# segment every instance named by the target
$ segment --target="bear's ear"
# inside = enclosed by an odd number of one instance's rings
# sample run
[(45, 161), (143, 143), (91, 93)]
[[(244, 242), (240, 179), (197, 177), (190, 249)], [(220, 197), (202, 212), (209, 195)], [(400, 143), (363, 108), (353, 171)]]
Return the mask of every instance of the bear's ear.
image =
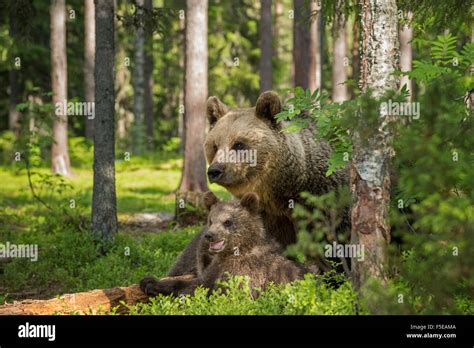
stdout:
[(272, 124), (277, 125), (277, 120), (273, 117), (277, 114), (282, 110), (281, 102), (278, 94), (272, 91), (268, 91), (261, 94), (258, 99), (256, 105), (256, 116), (260, 118), (269, 120)]
[(208, 210), (210, 210), (212, 206), (218, 202), (219, 202), (219, 200), (218, 198), (213, 192), (209, 191), (205, 193), (203, 198), (204, 204)]
[(217, 121), (229, 111), (228, 107), (223, 103), (217, 97), (213, 96), (212, 96), (208, 98), (207, 103), (207, 117), (209, 121), (210, 126), (212, 127)]
[(240, 205), (246, 209), (251, 212), (256, 212), (260, 211), (260, 202), (259, 198), (257, 194), (253, 192), (250, 192), (243, 195), (240, 201)]

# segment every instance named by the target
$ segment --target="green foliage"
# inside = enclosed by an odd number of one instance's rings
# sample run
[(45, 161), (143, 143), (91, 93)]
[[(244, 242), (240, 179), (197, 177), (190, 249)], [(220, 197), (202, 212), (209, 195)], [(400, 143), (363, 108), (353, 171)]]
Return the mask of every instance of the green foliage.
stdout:
[(0, 163), (6, 165), (4, 164), (9, 164), (12, 162), (13, 158), (14, 151), (16, 139), (16, 137), (14, 133), (10, 131), (5, 131), (1, 133), (0, 134)]
[(289, 246), (286, 251), (286, 255), (294, 257), (302, 263), (308, 260), (315, 260), (319, 258), (324, 258), (325, 246), (329, 241), (339, 243), (347, 242), (349, 238), (349, 231), (341, 231), (337, 228), (346, 217), (346, 208), (350, 202), (350, 195), (348, 190), (342, 188), (339, 192), (332, 191), (326, 194), (318, 196), (304, 192), (300, 195), (304, 200), (304, 205), (297, 204), (294, 210), (293, 215), (297, 222), (298, 229), (297, 236), (297, 242)]
[(336, 279), (340, 281), (340, 276), (333, 274), (318, 276), (307, 274), (304, 279), (285, 285), (271, 285), (264, 291), (259, 291), (258, 295), (252, 294), (248, 281), (245, 277), (235, 276), (226, 281), (221, 283), (222, 288), (208, 295), (208, 289), (198, 288), (193, 296), (176, 297), (159, 295), (158, 297), (151, 299), (150, 303), (137, 305), (130, 308), (132, 314), (161, 315), (348, 315), (356, 313), (357, 297), (349, 282), (345, 281), (336, 289), (328, 285), (329, 281)]
[(72, 168), (90, 168), (93, 162), (93, 147), (92, 142), (83, 137), (68, 137), (69, 154)]

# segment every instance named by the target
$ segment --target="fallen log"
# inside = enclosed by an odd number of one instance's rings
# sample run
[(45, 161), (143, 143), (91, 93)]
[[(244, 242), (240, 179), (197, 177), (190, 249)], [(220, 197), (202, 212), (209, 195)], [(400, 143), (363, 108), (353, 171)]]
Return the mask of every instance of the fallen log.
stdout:
[(64, 314), (97, 314), (109, 312), (113, 309), (117, 309), (117, 313), (126, 313), (129, 309), (121, 303), (128, 305), (133, 305), (142, 302), (148, 302), (148, 297), (140, 289), (138, 285), (127, 286), (108, 289), (99, 289), (86, 292), (66, 294), (59, 297), (47, 300), (27, 300), (19, 301), (9, 304), (0, 305), (0, 315), (41, 315)]
[[(61, 296), (57, 298), (46, 300), (25, 300), (19, 301), (9, 304), (0, 305), (0, 315), (42, 315), (65, 314), (103, 314), (115, 309), (115, 313), (124, 314), (128, 312), (127, 306), (134, 305), (138, 303), (148, 302), (149, 297), (140, 290), (139, 285), (133, 285), (126, 287), (119, 287), (108, 289), (97, 289), (86, 292), (67, 294)], [(169, 279), (179, 279), (186, 280), (196, 277), (192, 273), (179, 276), (161, 278), (162, 280)]]

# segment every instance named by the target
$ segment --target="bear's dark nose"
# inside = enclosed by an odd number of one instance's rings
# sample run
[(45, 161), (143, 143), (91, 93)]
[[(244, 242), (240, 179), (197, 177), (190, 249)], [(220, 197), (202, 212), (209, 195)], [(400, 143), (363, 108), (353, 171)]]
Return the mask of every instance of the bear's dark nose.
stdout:
[(211, 183), (216, 182), (222, 177), (223, 173), (223, 168), (221, 164), (217, 163), (216, 164), (212, 164), (208, 169), (207, 174), (209, 179)]
[(207, 232), (204, 236), (204, 238), (210, 242), (213, 241), (214, 237), (215, 236), (211, 233)]

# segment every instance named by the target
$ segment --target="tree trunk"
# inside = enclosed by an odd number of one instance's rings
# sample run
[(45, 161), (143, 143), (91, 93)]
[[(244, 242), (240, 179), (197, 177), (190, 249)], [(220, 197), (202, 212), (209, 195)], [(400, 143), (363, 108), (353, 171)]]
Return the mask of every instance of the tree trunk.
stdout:
[(114, 26), (115, 10), (113, 1), (97, 1), (95, 10), (96, 30), (96, 54), (95, 59), (98, 64), (95, 65), (95, 84), (96, 116), (94, 140), (94, 176), (92, 210), (92, 232), (98, 240), (112, 240), (117, 230), (116, 194), (115, 189), (115, 119), (114, 100), (115, 96), (114, 89), (114, 63), (115, 55)]
[(66, 294), (59, 297), (47, 300), (25, 300), (8, 304), (0, 305), (0, 315), (42, 315), (65, 314), (97, 314), (104, 313), (116, 308), (118, 313), (128, 313), (127, 307), (121, 304), (122, 300), (126, 305), (133, 305), (142, 302), (148, 301), (148, 297), (140, 289), (138, 285), (127, 286), (108, 289), (101, 289), (78, 293)]
[(19, 88), (18, 75), (18, 71), (15, 67), (11, 67), (9, 71), (9, 81), (10, 87), (9, 104), (9, 130), (13, 131), (14, 133), (18, 134), (19, 128), (20, 112), (16, 108), (18, 102)]
[[(84, 60), (84, 79), (85, 101), (89, 103), (94, 103), (95, 91), (94, 71), (95, 67), (95, 19), (94, 0), (85, 0), (84, 7), (84, 29), (85, 33)], [(85, 121), (85, 136), (90, 139), (93, 139), (94, 129), (94, 119), (90, 119), (86, 116)]]
[[(138, 155), (143, 154), (145, 141), (144, 122), (144, 96), (145, 80), (144, 75), (145, 53), (145, 37), (143, 24), (140, 20), (139, 25), (136, 29), (135, 47), (134, 56), (133, 82), (134, 98), (134, 123), (132, 129), (132, 141), (134, 154)], [(137, 16), (142, 16), (143, 12), (144, 0), (137, 0), (136, 3), (139, 6), (137, 10)]]
[(323, 89), (323, 68), (324, 58), (324, 26), (323, 17), (321, 14), (322, 9), (320, 5), (315, 2), (311, 2), (310, 8), (313, 14), (316, 10), (317, 14), (315, 20), (315, 32), (314, 36), (315, 44), (313, 50), (314, 50), (315, 72), (315, 89)]
[(344, 0), (337, 0), (333, 24), (333, 56), (334, 58), (332, 66), (332, 98), (333, 102), (342, 102), (348, 99), (348, 92), (347, 87), (344, 83), (347, 79), (347, 52), (346, 25), (346, 19), (343, 10)]
[[(390, 143), (391, 135), (384, 125), (391, 120), (386, 113), (380, 112), (380, 127), (376, 129), (371, 129), (368, 138), (362, 139), (358, 130), (354, 130), (353, 147), (353, 157), (351, 169), (351, 189), (354, 201), (351, 216), (352, 230), (351, 237), (352, 243), (358, 243), (363, 247), (365, 259), (363, 262), (353, 262), (352, 274), (355, 287), (359, 288), (364, 285), (369, 277), (385, 279), (384, 269), (387, 261), (387, 248), (390, 241), (390, 226), (387, 222), (390, 197), (390, 179), (389, 174), (390, 156), (393, 151)], [(395, 0), (361, 0), (362, 38), (361, 87), (364, 92), (369, 88), (373, 91), (373, 97), (381, 97), (387, 89), (397, 89), (397, 80), (393, 74), (397, 68), (398, 42), (397, 17), (397, 8)]]
[(261, 48), (260, 63), (260, 91), (261, 93), (272, 89), (272, 9), (271, 11), (272, 4), (272, 0), (261, 0), (260, 19), (260, 44)]
[[(9, 88), (10, 86), (9, 95), (9, 129), (18, 135), (19, 133), (19, 128), (20, 112), (15, 108), (18, 103), (19, 92), (19, 74), (16, 66), (14, 65), (15, 57), (12, 55), (10, 58), (12, 63), (10, 63), (9, 78)], [(10, 18), (9, 23), (9, 35), (14, 44), (16, 41), (16, 23), (14, 18)], [(13, 10), (9, 15), (14, 16)]]
[(274, 0), (273, 5), (274, 3), (274, 26), (273, 24), (272, 34), (274, 39), (271, 41), (274, 41), (273, 48), (272, 53), (273, 51), (273, 57), (279, 58), (281, 46), (278, 42), (278, 41), (280, 37), (280, 31), (281, 19), (283, 12), (283, 5), (281, 0)]
[[(54, 105), (64, 105), (67, 101), (67, 69), (66, 46), (66, 9), (65, 0), (52, 0), (50, 10), (51, 23), (50, 25), (51, 35), (50, 39), (51, 57), (52, 88), (53, 96), (52, 100)], [(52, 171), (56, 174), (67, 176), (71, 176), (70, 167), (70, 161), (68, 151), (68, 124), (66, 111), (61, 108), (56, 108), (57, 112), (54, 119), (53, 128), (53, 143), (51, 153)]]
[[(360, 37), (359, 32), (360, 32), (359, 28), (358, 11), (355, 15), (352, 32), (353, 37), (352, 42), (353, 42), (352, 49), (352, 81), (359, 81), (360, 62), (359, 51), (359, 45)], [(351, 88), (352, 97), (355, 97), (356, 87)]]
[(208, 88), (208, 77), (207, 75), (208, 63), (207, 30), (207, 13), (208, 5), (207, 0), (188, 0), (186, 14), (186, 27), (185, 98), (185, 110), (184, 125), (185, 138), (184, 165), (179, 191), (207, 191), (206, 165), (203, 147), (205, 135), (206, 119), (206, 103)]
[[(153, 108), (153, 68), (154, 64), (153, 59), (153, 37), (151, 31), (146, 33), (145, 41), (146, 47), (145, 51), (144, 64), (144, 112), (146, 136), (146, 141), (147, 149), (151, 151), (154, 149), (154, 131)], [(147, 10), (151, 11), (153, 7), (152, 4), (152, 0), (145, 0), (144, 6)]]
[(308, 4), (305, 0), (294, 0), (294, 23), (293, 46), (294, 78), (294, 85), (299, 86), (305, 89), (309, 89), (312, 91), (320, 87), (320, 81), (318, 84), (318, 62), (321, 61), (317, 58), (320, 54), (319, 47), (320, 49), (318, 30), (318, 16), (309, 22), (310, 14), (320, 10), (315, 2), (309, 2), (309, 9), (304, 6)]
[[(413, 28), (407, 25), (403, 25), (400, 29), (399, 33), (400, 45), (400, 70), (404, 72), (412, 70), (412, 50), (411, 41), (413, 38)], [(401, 87), (407, 84), (407, 88), (411, 95), (407, 98), (409, 102), (412, 98), (412, 91), (413, 93), (412, 82), (407, 75), (402, 75), (400, 82)], [(408, 20), (411, 20), (412, 15), (409, 11), (408, 16)]]
[(118, 46), (117, 58), (118, 66), (116, 67), (115, 86), (116, 96), (115, 100), (116, 106), (115, 108), (117, 112), (117, 136), (119, 140), (124, 140), (130, 127), (130, 122), (133, 122), (133, 114), (126, 108), (127, 98), (127, 88), (130, 84), (131, 77), (129, 69), (125, 65), (124, 61), (126, 57), (126, 53), (124, 47)]

